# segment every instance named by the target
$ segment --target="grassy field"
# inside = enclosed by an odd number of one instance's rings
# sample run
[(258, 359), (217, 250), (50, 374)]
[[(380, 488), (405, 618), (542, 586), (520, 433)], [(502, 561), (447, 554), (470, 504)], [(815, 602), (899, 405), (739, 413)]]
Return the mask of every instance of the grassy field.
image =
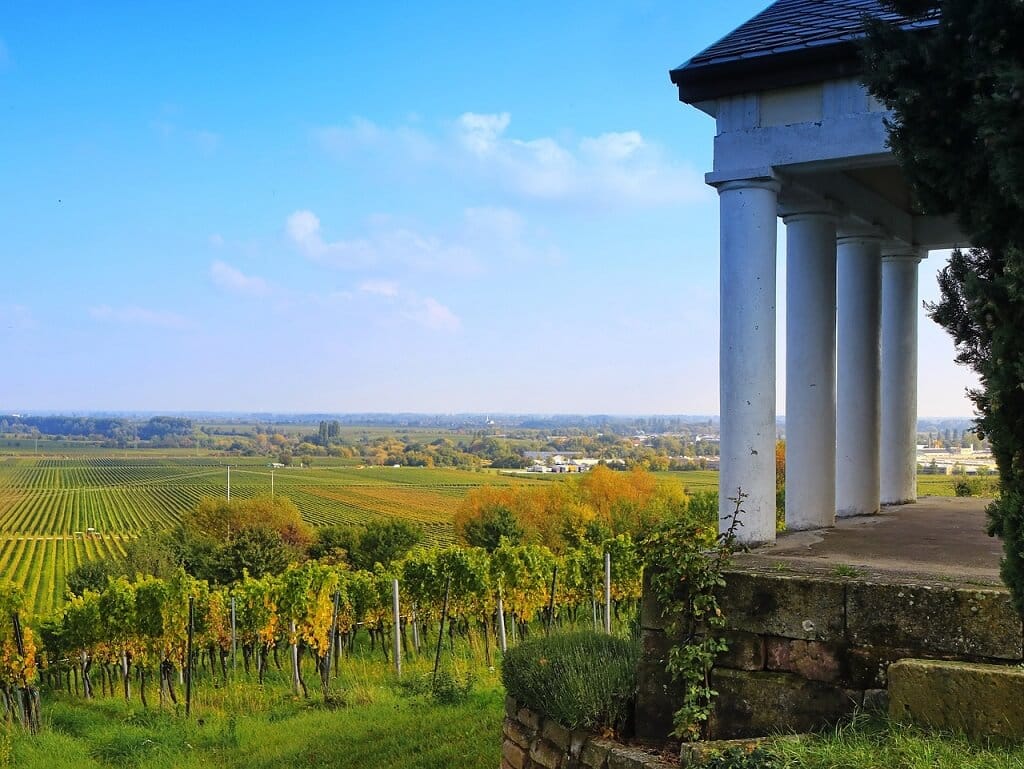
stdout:
[(16, 729), (0, 733), (0, 766), (27, 769), (98, 769), (102, 767), (130, 767), (141, 769), (210, 767), (249, 769), (328, 766), (343, 769), (434, 769), (442, 766), (463, 769), (494, 769), (500, 763), (503, 692), (497, 672), (466, 656), (446, 663), (461, 678), (470, 670), (475, 678), (471, 691), (456, 702), (444, 703), (431, 696), (426, 685), (431, 665), (430, 655), (406, 662), (401, 682), (379, 657), (358, 656), (343, 661), (328, 702), (314, 690), (308, 701), (291, 695), (286, 671), (270, 671), (265, 685), (247, 682), (216, 686), (201, 679), (196, 688), (191, 719), (185, 720), (179, 707), (140, 707), (137, 697), (129, 704), (116, 697), (88, 701), (59, 692), (45, 692), (43, 699), (44, 732), (32, 737)]

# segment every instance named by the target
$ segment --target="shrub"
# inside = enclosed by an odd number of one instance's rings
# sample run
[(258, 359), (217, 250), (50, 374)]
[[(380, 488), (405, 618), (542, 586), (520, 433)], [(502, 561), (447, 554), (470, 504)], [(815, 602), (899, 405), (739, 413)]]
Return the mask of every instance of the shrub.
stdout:
[(639, 657), (639, 645), (636, 640), (617, 638), (590, 631), (583, 631), (527, 640), (507, 653), (502, 664), (502, 679), (508, 693), (531, 709), (549, 717), (567, 728), (595, 730), (604, 727), (622, 731), (628, 719), (637, 687), (636, 669)]

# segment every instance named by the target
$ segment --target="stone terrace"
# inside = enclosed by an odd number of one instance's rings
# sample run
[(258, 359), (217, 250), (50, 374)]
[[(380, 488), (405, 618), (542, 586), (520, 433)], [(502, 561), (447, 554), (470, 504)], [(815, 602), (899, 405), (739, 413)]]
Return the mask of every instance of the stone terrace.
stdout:
[[(889, 664), (907, 658), (1010, 664), (1024, 662), (1024, 629), (1005, 589), (999, 584), (1000, 541), (985, 536), (984, 501), (968, 499), (927, 499), (918, 503), (885, 509), (881, 515), (839, 521), (836, 529), (782, 534), (775, 543), (736, 557), (720, 599), (728, 624), (729, 651), (717, 662), (714, 687), (720, 692), (710, 727), (711, 738), (737, 738), (820, 729), (853, 713), (858, 708), (886, 707)], [(671, 728), (671, 714), (678, 706), (678, 696), (664, 671), (664, 660), (671, 642), (650, 591), (645, 591), (642, 619), (644, 648), (636, 723), (640, 736), (658, 742)]]

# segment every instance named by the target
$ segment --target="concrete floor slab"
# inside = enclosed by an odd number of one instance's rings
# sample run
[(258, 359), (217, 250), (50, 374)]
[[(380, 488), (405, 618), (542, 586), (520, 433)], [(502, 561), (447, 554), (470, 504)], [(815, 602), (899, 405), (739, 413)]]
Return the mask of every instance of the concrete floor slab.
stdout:
[(901, 577), (978, 585), (1000, 586), (999, 565), (1002, 553), (1002, 541), (986, 534), (986, 500), (974, 498), (924, 497), (915, 503), (884, 508), (878, 515), (838, 519), (835, 528), (810, 531), (781, 533), (774, 544), (760, 547), (735, 557), (736, 565), (742, 567), (787, 569), (800, 571), (831, 572), (844, 576)]

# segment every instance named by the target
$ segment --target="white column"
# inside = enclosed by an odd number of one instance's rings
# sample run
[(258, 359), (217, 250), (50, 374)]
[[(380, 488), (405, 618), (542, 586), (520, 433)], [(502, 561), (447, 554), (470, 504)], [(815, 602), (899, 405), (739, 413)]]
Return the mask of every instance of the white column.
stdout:
[(876, 514), (880, 506), (880, 345), (881, 241), (877, 237), (849, 236), (838, 239), (837, 296), (838, 374), (837, 383), (836, 513), (840, 517)]
[(916, 501), (918, 324), (918, 266), (923, 255), (917, 250), (884, 255), (882, 262), (882, 292), (881, 491), (881, 504), (901, 504)]
[(836, 499), (836, 228), (834, 216), (824, 212), (790, 214), (784, 218), (787, 236), (786, 279), (786, 524), (788, 529), (801, 530), (834, 526)]
[(720, 530), (726, 526), (734, 507), (733, 499), (741, 489), (744, 494), (742, 524), (737, 533), (740, 541), (749, 544), (768, 542), (775, 539), (775, 406), (776, 374), (775, 366), (776, 294), (776, 228), (778, 183), (769, 179), (724, 182), (718, 188), (720, 199), (720, 407), (721, 415)]

